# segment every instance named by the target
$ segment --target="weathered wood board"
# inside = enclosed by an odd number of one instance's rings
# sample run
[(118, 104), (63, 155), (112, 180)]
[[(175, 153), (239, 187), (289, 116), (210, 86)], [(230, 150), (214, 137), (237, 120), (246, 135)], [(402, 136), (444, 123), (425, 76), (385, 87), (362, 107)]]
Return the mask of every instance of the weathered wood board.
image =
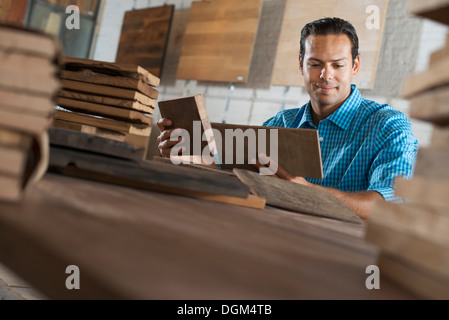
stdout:
[(409, 13), (438, 22), (443, 23), (449, 25), (449, 0), (432, 0), (424, 1), (414, 0), (410, 0), (408, 9)]
[(211, 1), (196, 1), (192, 3), (189, 14), (189, 19), (184, 37), (182, 50), (176, 78), (223, 82), (247, 82), (258, 28), (262, 5), (262, 0), (213, 0)]
[(434, 89), (420, 94), (412, 98), (410, 102), (410, 117), (433, 123), (433, 124), (442, 126), (449, 125), (449, 86), (445, 86), (443, 87)]
[[(353, 83), (364, 89), (371, 89), (374, 85), (386, 15), (389, 0), (361, 0), (357, 1), (349, 0), (321, 0), (310, 2), (299, 0), (287, 0), (285, 8), (282, 26), (271, 81), (271, 85), (290, 86), (304, 86), (303, 79), (299, 71), (299, 55), (301, 30), (308, 23), (324, 17), (340, 17), (352, 23), (356, 30), (359, 38), (359, 48), (361, 63), (359, 74), (353, 79)], [(373, 12), (367, 12), (367, 8), (373, 8), (378, 15), (372, 19)], [(378, 26), (374, 23), (371, 29), (372, 22), (378, 22)]]
[(119, 45), (116, 57), (116, 62), (121, 63), (136, 64), (147, 69), (156, 76), (160, 77), (165, 57), (168, 39), (170, 31), (174, 9), (174, 5), (165, 5), (163, 6), (129, 11), (125, 12), (120, 39)]
[(268, 205), (277, 207), (299, 213), (314, 215), (354, 223), (363, 223), (359, 217), (332, 194), (328, 191), (306, 186), (288, 181), (268, 176), (263, 176), (251, 171), (240, 169), (234, 169), (234, 172), (241, 181), (248, 185), (252, 193), (258, 196), (266, 199)]

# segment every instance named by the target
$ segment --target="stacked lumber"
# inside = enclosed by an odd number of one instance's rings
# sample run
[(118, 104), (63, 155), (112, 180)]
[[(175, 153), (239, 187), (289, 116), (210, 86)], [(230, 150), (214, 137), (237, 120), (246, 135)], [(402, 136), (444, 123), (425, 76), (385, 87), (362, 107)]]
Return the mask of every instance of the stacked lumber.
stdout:
[[(395, 195), (406, 200), (404, 204), (397, 204), (382, 202), (376, 203), (367, 225), (366, 239), (380, 247), (379, 263), (380, 273), (402, 285), (421, 298), (430, 299), (449, 299), (449, 174), (447, 168), (449, 161), (449, 35), (445, 47), (433, 53), (427, 70), (406, 79), (403, 92), (404, 96), (410, 100), (410, 117), (429, 122), (433, 127), (432, 138), (429, 147), (419, 147), (413, 179), (396, 178)], [(448, 13), (449, 1), (412, 1), (411, 11), (419, 16), (431, 18), (436, 21), (449, 23)]]
[(60, 64), (60, 74), (63, 88), (59, 92), (56, 99), (58, 109), (55, 113), (53, 126), (98, 136), (130, 144), (137, 149), (147, 149), (152, 126), (152, 118), (158, 96), (158, 92), (155, 88), (159, 86), (161, 80), (140, 66), (97, 61), (93, 60), (68, 57), (62, 57)]
[(0, 200), (16, 202), (21, 200), (34, 183), (38, 181), (46, 170), (48, 163), (48, 133), (55, 107), (54, 96), (60, 87), (57, 71), (58, 46), (54, 39), (47, 35), (21, 28), (4, 25), (0, 25), (0, 87)]

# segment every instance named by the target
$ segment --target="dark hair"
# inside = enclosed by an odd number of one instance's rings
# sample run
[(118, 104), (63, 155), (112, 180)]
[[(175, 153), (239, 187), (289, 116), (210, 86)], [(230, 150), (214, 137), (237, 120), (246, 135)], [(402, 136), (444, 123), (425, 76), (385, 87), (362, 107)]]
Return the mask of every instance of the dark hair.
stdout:
[(328, 17), (313, 21), (309, 23), (304, 26), (301, 32), (300, 48), (301, 62), (300, 62), (302, 67), (305, 48), (305, 42), (306, 38), (310, 35), (338, 35), (343, 34), (347, 35), (351, 42), (352, 46), (352, 54), (353, 64), (359, 52), (359, 43), (357, 34), (355, 29), (353, 25), (347, 21), (340, 18), (333, 17), (333, 18)]

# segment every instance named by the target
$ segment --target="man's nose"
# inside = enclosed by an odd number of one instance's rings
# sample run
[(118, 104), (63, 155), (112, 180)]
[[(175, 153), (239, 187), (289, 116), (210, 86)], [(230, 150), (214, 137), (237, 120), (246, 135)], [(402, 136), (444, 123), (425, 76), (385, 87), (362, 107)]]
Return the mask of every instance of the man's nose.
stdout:
[(333, 78), (333, 74), (331, 68), (327, 67), (323, 67), (322, 71), (321, 72), (320, 78), (326, 81), (331, 80)]

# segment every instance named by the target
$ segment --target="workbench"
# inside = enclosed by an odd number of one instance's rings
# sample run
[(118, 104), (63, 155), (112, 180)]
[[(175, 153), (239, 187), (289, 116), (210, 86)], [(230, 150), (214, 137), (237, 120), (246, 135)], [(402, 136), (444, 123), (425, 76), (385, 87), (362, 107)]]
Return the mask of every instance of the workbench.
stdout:
[[(42, 180), (28, 193), (20, 204), (0, 203), (0, 261), (51, 299), (67, 299), (228, 300), (248, 299), (253, 300), (346, 299), (415, 299), (410, 293), (381, 276), (380, 289), (367, 290), (365, 283), (367, 266), (376, 264), (379, 249), (364, 240), (365, 224), (357, 224), (281, 210), (268, 206), (264, 209), (256, 209), (103, 183), (46, 172)], [(67, 266), (78, 266), (80, 273), (80, 289), (67, 290), (66, 281), (70, 274), (66, 273)]]

